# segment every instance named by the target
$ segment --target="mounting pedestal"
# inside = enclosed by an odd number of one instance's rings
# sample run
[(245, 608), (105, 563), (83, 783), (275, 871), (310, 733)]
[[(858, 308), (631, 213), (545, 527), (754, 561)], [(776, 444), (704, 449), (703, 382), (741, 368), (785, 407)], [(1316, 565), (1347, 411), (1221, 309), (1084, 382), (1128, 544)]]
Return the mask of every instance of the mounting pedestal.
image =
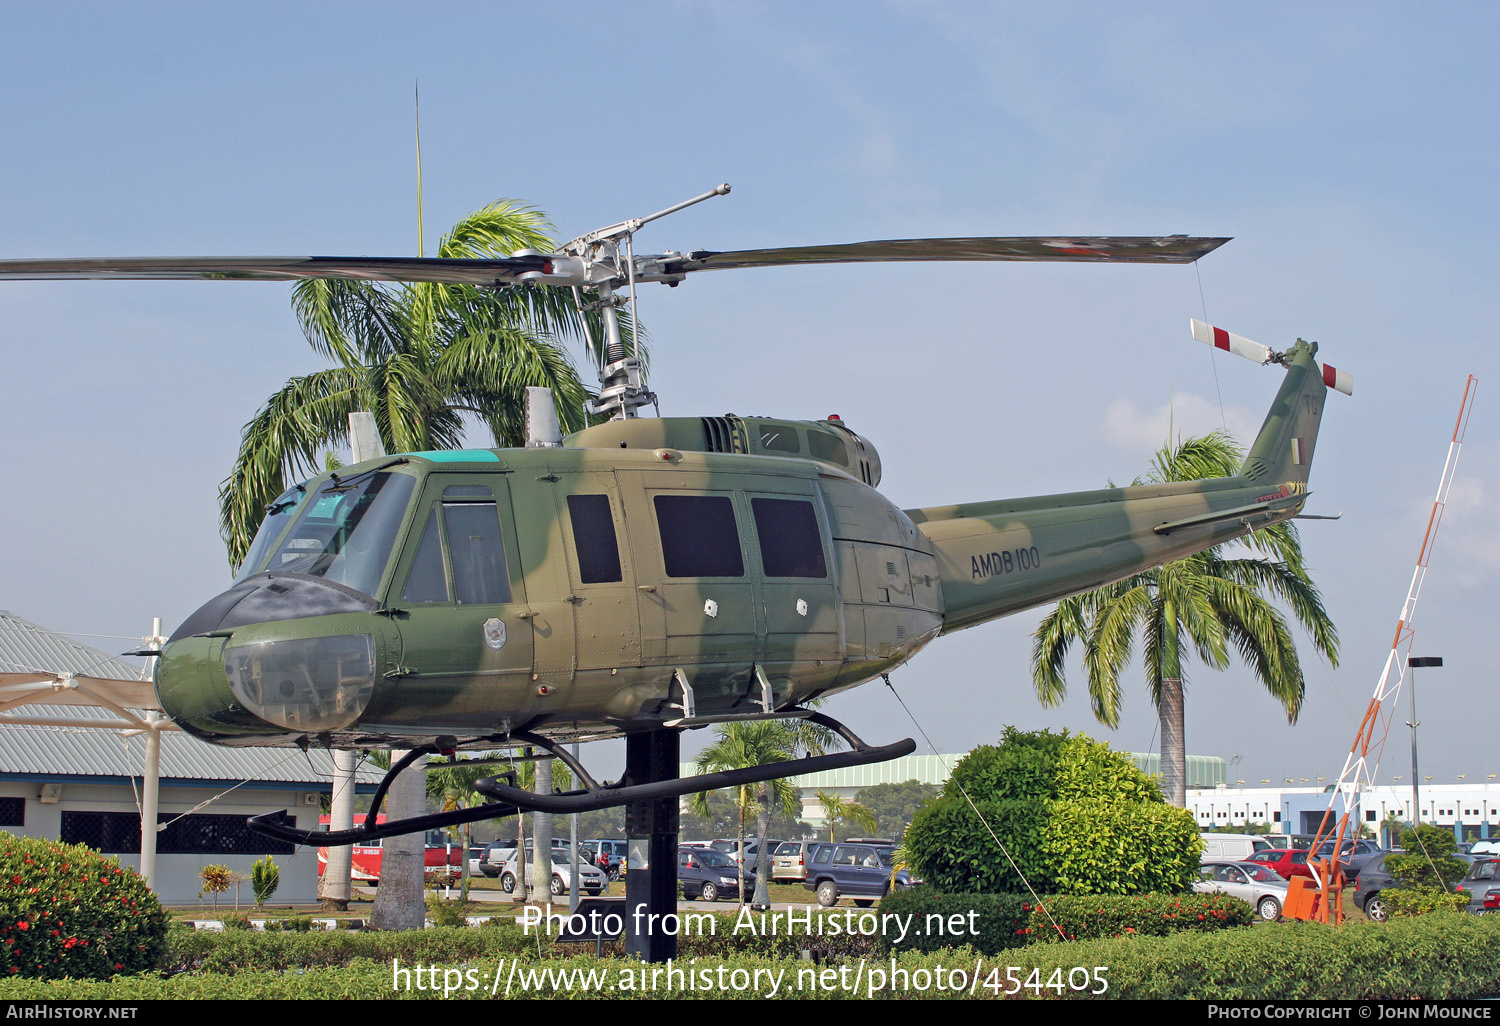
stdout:
[[(679, 823), (677, 796), (634, 800), (625, 805), (628, 858), (626, 880), (625, 951), (643, 962), (660, 963), (677, 956), (677, 846)], [(677, 779), (679, 771), (680, 730), (666, 729), (628, 735), (626, 739), (626, 779), (632, 783), (654, 783)]]

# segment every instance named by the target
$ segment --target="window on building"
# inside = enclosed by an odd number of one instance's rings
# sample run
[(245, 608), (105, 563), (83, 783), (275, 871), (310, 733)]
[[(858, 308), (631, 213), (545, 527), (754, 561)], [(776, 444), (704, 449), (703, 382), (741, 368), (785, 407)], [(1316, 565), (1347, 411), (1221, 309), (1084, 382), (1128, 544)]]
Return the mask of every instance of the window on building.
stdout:
[[(245, 816), (219, 815), (200, 815), (176, 816), (164, 813), (158, 816), (159, 824), (170, 824), (156, 836), (158, 854), (293, 854), (294, 845), (250, 831)], [(141, 820), (135, 813), (64, 811), (61, 815), (61, 842), (76, 844), (85, 844), (107, 854), (140, 854)], [(291, 817), (283, 815), (280, 820), (287, 825), (295, 825)]]

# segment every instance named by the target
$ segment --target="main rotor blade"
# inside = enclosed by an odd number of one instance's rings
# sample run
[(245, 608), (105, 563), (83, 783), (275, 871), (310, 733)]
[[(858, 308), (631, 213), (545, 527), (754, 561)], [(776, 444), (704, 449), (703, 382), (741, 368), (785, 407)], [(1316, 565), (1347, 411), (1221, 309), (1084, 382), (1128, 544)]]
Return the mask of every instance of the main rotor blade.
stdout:
[(1191, 263), (1227, 242), (1229, 238), (1198, 238), (1178, 235), (1165, 237), (1021, 237), (906, 239), (819, 246), (732, 251), (695, 251), (678, 260), (663, 262), (668, 273), (704, 270), (806, 264), (909, 261), (1045, 261)]
[(104, 279), (237, 280), (291, 281), (307, 279), (356, 279), (382, 281), (416, 281), (479, 285), (505, 285), (527, 272), (551, 272), (552, 258), (543, 254), (499, 258), (467, 259), (399, 257), (229, 257), (33, 259), (0, 261), (0, 280)]

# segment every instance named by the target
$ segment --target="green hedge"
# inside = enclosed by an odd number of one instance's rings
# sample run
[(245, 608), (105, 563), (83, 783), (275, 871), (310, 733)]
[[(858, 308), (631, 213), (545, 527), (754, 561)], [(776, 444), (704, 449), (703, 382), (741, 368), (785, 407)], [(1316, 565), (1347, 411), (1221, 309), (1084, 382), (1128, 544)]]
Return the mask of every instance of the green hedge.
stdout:
[(883, 934), (884, 950), (911, 950), (930, 951), (967, 944), (988, 955), (1038, 942), (1128, 936), (1162, 936), (1180, 932), (1209, 932), (1252, 923), (1255, 911), (1245, 902), (1222, 895), (1155, 895), (1043, 896), (1045, 911), (1028, 895), (945, 894), (924, 886), (888, 895), (880, 904), (880, 912), (910, 917), (911, 928), (903, 939), (897, 929)]
[[(1307, 923), (1260, 924), (1240, 930), (1029, 945), (996, 958), (965, 948), (818, 963), (756, 954), (735, 954), (679, 960), (679, 967), (782, 973), (785, 982), (807, 969), (844, 975), (834, 986), (801, 990), (784, 983), (778, 998), (1082, 997), (1223, 1000), (1318, 1000), (1466, 999), (1500, 996), (1500, 917), (1434, 914), (1393, 923), (1349, 923), (1339, 928)], [(403, 998), (431, 1001), (434, 989), (395, 989), (390, 959), (357, 958), (343, 967), (319, 964), (292, 972), (250, 965), (237, 971), (182, 973), (166, 978), (151, 974), (105, 981), (21, 980), (0, 983), (0, 998), (15, 1000), (146, 1000), (191, 998), (284, 999)], [(480, 986), (452, 992), (450, 997), (487, 999), (497, 968), (508, 970), (514, 958), (525, 972), (604, 970), (614, 979), (642, 967), (630, 960), (579, 955), (541, 960), (532, 952), (431, 962), (439, 988), (445, 979), (467, 983), (470, 970)], [(766, 986), (723, 992), (713, 988), (686, 989), (662, 979), (625, 991), (617, 987), (579, 987), (575, 978), (572, 988), (546, 982), (510, 996), (620, 999), (631, 996), (765, 999), (772, 995)], [(1084, 975), (1108, 984), (1102, 996), (1069, 985)], [(968, 973), (978, 986), (953, 988), (954, 972)], [(949, 987), (940, 990), (935, 982), (939, 968), (948, 972)], [(324, 934), (322, 940), (343, 939), (341, 934)]]

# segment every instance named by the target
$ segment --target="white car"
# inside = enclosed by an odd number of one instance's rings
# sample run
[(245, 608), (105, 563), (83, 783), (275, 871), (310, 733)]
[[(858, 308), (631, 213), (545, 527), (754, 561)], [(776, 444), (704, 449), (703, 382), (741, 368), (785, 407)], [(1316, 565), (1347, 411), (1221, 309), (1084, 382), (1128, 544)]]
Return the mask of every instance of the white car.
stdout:
[(1289, 885), (1287, 880), (1265, 865), (1245, 862), (1204, 862), (1200, 868), (1200, 880), (1192, 885), (1196, 893), (1222, 893), (1241, 899), (1252, 905), (1261, 919), (1273, 922), (1280, 917)]
[[(554, 849), (551, 853), (552, 873), (549, 885), (550, 893), (559, 896), (569, 893), (571, 889), (571, 853)], [(579, 890), (591, 896), (597, 896), (607, 888), (608, 880), (601, 871), (580, 858), (579, 871)], [(501, 888), (508, 893), (514, 893), (519, 875), (515, 858), (514, 854), (503, 864), (500, 874)], [(533, 873), (529, 857), (525, 867), (524, 879), (528, 888), (533, 886)]]

